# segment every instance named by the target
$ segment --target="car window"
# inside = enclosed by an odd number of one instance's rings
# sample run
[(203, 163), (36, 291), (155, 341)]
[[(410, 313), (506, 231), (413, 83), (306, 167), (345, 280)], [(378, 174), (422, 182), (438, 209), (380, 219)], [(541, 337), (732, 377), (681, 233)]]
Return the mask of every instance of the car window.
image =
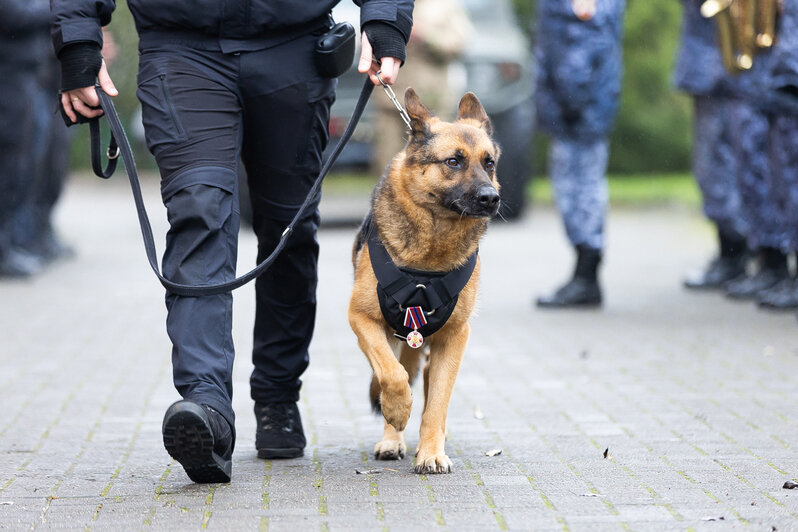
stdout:
[(480, 24), (490, 25), (505, 24), (512, 20), (509, 3), (504, 1), (490, 0), (462, 0), (465, 7), (468, 10), (471, 21), (480, 21)]

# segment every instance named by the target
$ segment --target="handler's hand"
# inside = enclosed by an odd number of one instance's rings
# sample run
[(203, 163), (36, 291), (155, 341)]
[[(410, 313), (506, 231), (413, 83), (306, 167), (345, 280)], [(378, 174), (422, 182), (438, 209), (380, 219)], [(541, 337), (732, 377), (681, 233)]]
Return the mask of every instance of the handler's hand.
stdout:
[[(77, 112), (88, 118), (93, 118), (103, 114), (102, 109), (92, 109), (89, 107), (99, 107), (100, 101), (94, 86), (86, 87), (63, 92), (61, 98), (62, 105), (67, 115), (73, 122), (77, 122)], [(98, 81), (103, 90), (109, 95), (113, 97), (117, 96), (118, 92), (113, 83), (108, 73), (105, 61), (103, 59), (98, 76)]]
[(396, 58), (390, 57), (379, 58), (379, 63), (373, 56), (372, 48), (365, 32), (362, 32), (361, 53), (358, 66), (358, 71), (362, 73), (368, 73), (371, 80), (374, 85), (379, 86), (380, 82), (376, 75), (377, 71), (381, 71), (380, 76), (386, 84), (391, 85), (396, 81), (402, 61)]

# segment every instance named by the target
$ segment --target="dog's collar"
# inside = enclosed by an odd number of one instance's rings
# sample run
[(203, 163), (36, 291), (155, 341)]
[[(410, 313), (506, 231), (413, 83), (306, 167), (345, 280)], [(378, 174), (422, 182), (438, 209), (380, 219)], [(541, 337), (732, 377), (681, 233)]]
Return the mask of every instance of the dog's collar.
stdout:
[[(426, 337), (443, 327), (453, 311), (460, 293), (470, 279), (477, 261), (478, 250), (474, 252), (463, 266), (449, 272), (430, 272), (399, 268), (393, 261), (379, 238), (373, 221), (367, 229), (367, 243), (372, 267), (378, 282), (377, 290), (381, 309), (388, 324), (403, 337), (416, 328)], [(408, 327), (405, 321), (406, 309), (411, 307), (421, 307), (427, 318), (427, 322), (419, 327)]]

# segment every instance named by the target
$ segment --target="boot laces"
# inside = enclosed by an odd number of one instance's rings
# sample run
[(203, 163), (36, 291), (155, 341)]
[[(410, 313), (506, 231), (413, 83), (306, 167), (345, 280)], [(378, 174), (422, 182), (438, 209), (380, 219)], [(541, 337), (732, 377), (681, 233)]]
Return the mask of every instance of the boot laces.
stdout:
[(259, 413), (259, 417), (263, 430), (279, 430), (285, 432), (293, 432), (294, 426), (294, 405), (290, 403), (276, 403), (272, 404), (268, 404), (261, 408)]

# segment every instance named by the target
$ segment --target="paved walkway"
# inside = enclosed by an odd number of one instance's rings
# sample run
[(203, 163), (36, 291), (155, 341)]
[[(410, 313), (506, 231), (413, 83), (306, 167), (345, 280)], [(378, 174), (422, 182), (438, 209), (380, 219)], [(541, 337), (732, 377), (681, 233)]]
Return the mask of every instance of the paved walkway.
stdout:
[[(691, 295), (680, 288), (680, 273), (705, 261), (712, 248), (712, 234), (697, 213), (676, 208), (614, 211), (609, 220), (610, 249), (603, 275), (608, 303), (602, 311), (541, 312), (530, 306), (533, 297), (567, 278), (571, 260), (556, 214), (540, 208), (518, 224), (492, 226), (482, 245), (483, 273), (480, 310), (451, 404), (447, 448), (456, 468), (450, 476), (413, 475), (411, 458), (397, 463), (375, 462), (370, 453), (381, 432), (381, 422), (370, 414), (366, 393), (370, 372), (344, 317), (351, 283), (349, 256), (354, 229), (323, 229), (318, 326), (300, 405), (310, 441), (304, 459), (260, 461), (254, 453), (254, 420), (247, 388), (254, 300), (251, 288), (240, 289), (235, 302), (236, 374), (237, 445), (230, 485), (193, 485), (162, 448), (160, 426), (164, 409), (178, 397), (170, 382), (170, 345), (164, 329), (163, 291), (147, 267), (126, 183), (120, 178), (111, 182), (74, 179), (58, 213), (58, 226), (78, 252), (76, 259), (56, 265), (31, 282), (0, 282), (0, 529), (155, 530), (523, 530), (798, 530), (798, 490), (783, 489), (784, 482), (798, 479), (798, 322), (793, 314), (770, 314), (714, 294)], [(163, 250), (164, 218), (155, 187), (145, 187), (159, 246)], [(242, 237), (242, 265), (254, 262), (254, 238)], [(416, 445), (419, 416), (415, 411), (408, 428), (408, 448)], [(323, 208), (334, 216), (334, 201)]]

